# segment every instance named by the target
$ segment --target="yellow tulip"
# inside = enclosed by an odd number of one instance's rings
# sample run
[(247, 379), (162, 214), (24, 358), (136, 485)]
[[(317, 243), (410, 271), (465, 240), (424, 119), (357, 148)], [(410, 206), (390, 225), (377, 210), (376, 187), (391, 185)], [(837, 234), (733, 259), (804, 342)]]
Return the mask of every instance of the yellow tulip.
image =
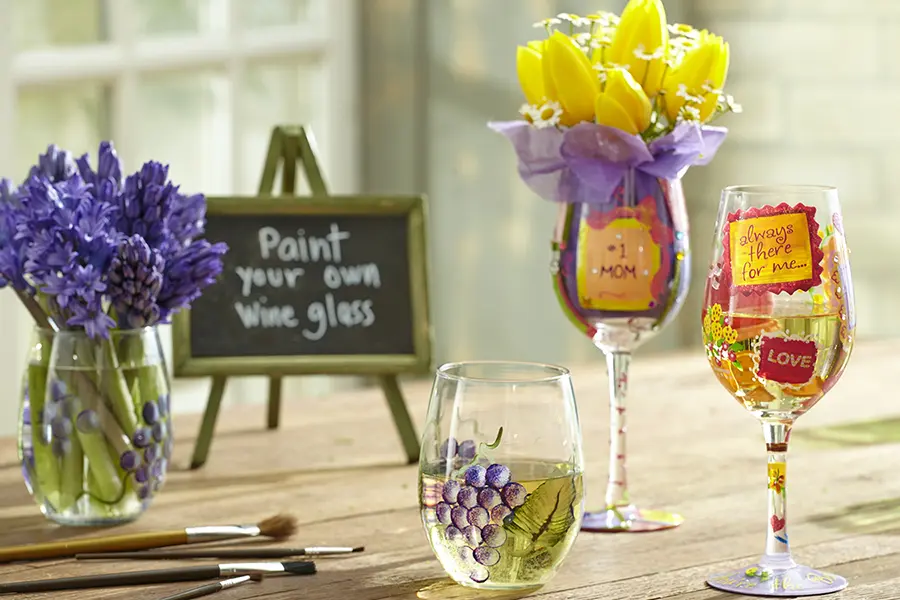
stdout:
[(596, 122), (599, 124), (616, 128), (633, 135), (639, 133), (638, 127), (625, 109), (614, 99), (607, 93), (602, 92), (597, 95), (595, 100)]
[(665, 10), (661, 0), (630, 0), (622, 14), (610, 47), (604, 56), (604, 62), (608, 64), (627, 67), (634, 79), (642, 86), (647, 96), (652, 98), (659, 92), (666, 69), (665, 64), (669, 41)]
[(700, 121), (705, 122), (713, 115), (718, 101), (718, 95), (726, 81), (729, 62), (729, 46), (723, 39), (704, 30), (700, 34), (697, 45), (686, 52), (679, 64), (669, 71), (664, 82), (666, 114), (670, 121), (674, 121), (686, 104), (698, 110)]
[(583, 121), (593, 121), (595, 112), (595, 99), (599, 89), (598, 77), (586, 55), (573, 39), (556, 30), (546, 42), (542, 61), (545, 93), (549, 99), (558, 101), (564, 110), (561, 122), (565, 125), (571, 125)]
[(537, 106), (541, 105), (544, 101), (545, 97), (545, 93), (542, 69), (542, 55), (531, 47), (525, 47), (519, 46), (517, 50), (516, 63), (519, 82), (528, 103)]
[[(636, 126), (639, 131), (644, 131), (649, 127), (650, 123), (652, 108), (651, 102), (641, 87), (634, 79), (629, 72), (623, 69), (613, 68), (606, 71), (606, 82), (604, 88), (604, 93), (619, 104), (628, 114), (631, 120)], [(596, 117), (600, 118), (599, 111)]]

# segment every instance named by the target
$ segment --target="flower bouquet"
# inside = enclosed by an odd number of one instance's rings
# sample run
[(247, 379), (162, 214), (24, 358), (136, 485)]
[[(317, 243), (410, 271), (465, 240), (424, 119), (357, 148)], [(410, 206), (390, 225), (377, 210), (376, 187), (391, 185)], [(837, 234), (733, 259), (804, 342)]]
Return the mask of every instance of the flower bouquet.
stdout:
[(156, 327), (190, 304), (221, 274), (225, 244), (213, 244), (203, 239), (206, 203), (203, 195), (184, 196), (168, 178), (168, 167), (152, 161), (123, 179), (122, 165), (111, 143), (101, 143), (96, 170), (85, 155), (76, 160), (70, 153), (51, 145), (19, 187), (6, 178), (0, 182), (0, 287), (12, 287), (36, 321), (35, 340), (27, 367), (20, 420), (20, 456), (27, 486), (46, 516), (65, 524), (94, 524), (126, 521), (138, 517), (162, 485), (172, 450), (168, 377)]
[(620, 17), (610, 12), (583, 16), (564, 13), (534, 25), (547, 31), (547, 38), (517, 48), (518, 79), (526, 99), (519, 120), (488, 124), (511, 141), (518, 157), (518, 171), (523, 181), (540, 197), (560, 204), (552, 245), (551, 273), (556, 294), (565, 316), (606, 354), (610, 385), (610, 467), (605, 510), (585, 513), (582, 529), (593, 531), (649, 531), (675, 527), (683, 521), (679, 515), (637, 508), (628, 497), (625, 463), (625, 402), (631, 352), (670, 323), (685, 302), (690, 278), (688, 222), (680, 179), (690, 166), (708, 164), (725, 138), (726, 130), (708, 124), (717, 117), (741, 109), (722, 89), (728, 72), (729, 47), (722, 38), (686, 25), (668, 25), (661, 0), (630, 0)]
[(727, 130), (706, 124), (727, 112), (740, 112), (740, 106), (723, 90), (729, 63), (729, 45), (720, 37), (682, 24), (668, 25), (661, 0), (630, 0), (621, 17), (607, 12), (583, 17), (565, 13), (534, 24), (548, 32), (547, 39), (530, 42), (517, 50), (517, 75), (527, 102), (520, 109), (521, 121), (490, 123), (490, 127), (510, 138), (518, 155), (520, 174), (525, 183), (544, 199), (568, 203), (609, 204), (614, 191), (631, 170), (640, 178), (680, 179), (689, 166), (709, 163), (725, 136)]

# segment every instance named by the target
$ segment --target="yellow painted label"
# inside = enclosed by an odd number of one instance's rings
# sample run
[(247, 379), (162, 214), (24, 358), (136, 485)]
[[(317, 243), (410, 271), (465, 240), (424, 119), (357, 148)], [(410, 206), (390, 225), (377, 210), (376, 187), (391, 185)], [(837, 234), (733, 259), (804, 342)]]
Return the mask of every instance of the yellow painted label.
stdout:
[(809, 280), (813, 275), (813, 266), (810, 233), (806, 213), (789, 213), (778, 215), (753, 218), (732, 222), (729, 229), (730, 237), (731, 263), (734, 286), (760, 285), (785, 283)]
[(661, 267), (661, 248), (653, 239), (649, 227), (633, 217), (617, 218), (601, 229), (594, 229), (584, 222), (580, 224), (577, 264), (577, 285), (580, 304), (589, 309), (616, 311), (637, 311), (651, 309), (657, 301), (652, 292), (652, 281)]

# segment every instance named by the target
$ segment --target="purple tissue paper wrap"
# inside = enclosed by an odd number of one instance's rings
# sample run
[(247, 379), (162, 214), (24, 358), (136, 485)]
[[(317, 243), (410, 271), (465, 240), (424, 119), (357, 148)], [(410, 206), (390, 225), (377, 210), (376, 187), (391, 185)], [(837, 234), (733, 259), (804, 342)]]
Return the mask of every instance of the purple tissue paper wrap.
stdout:
[(668, 135), (647, 144), (639, 137), (611, 127), (585, 122), (565, 130), (554, 128), (536, 128), (524, 120), (488, 123), (490, 128), (504, 135), (512, 142), (518, 157), (518, 170), (522, 179), (533, 191), (546, 200), (558, 202), (591, 204), (596, 206), (608, 204), (615, 189), (629, 170), (634, 169), (638, 179), (648, 177), (672, 180), (681, 178), (690, 166), (707, 164), (713, 157), (727, 134), (727, 129), (682, 122)]

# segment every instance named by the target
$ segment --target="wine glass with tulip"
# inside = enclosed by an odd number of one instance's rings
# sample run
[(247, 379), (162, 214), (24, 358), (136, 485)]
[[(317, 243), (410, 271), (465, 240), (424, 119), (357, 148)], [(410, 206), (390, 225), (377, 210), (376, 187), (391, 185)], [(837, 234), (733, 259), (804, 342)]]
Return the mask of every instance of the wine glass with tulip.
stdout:
[(581, 529), (592, 531), (635, 532), (676, 527), (683, 519), (674, 513), (638, 508), (629, 498), (626, 479), (626, 393), (632, 352), (661, 331), (678, 314), (688, 291), (690, 264), (688, 224), (681, 178), (690, 166), (709, 163), (727, 132), (708, 123), (722, 114), (740, 109), (722, 90), (727, 76), (729, 48), (721, 37), (683, 25), (668, 25), (661, 0), (631, 0), (621, 15), (602, 13), (583, 16), (564, 13), (535, 24), (548, 32), (545, 39), (532, 41), (516, 50), (518, 78), (527, 102), (520, 109), (522, 120), (490, 124), (511, 141), (517, 153), (519, 173), (526, 184), (542, 198), (558, 203), (558, 218), (553, 232), (551, 270), (553, 287), (565, 316), (605, 354), (609, 379), (610, 420), (609, 472), (604, 506), (586, 513)]

